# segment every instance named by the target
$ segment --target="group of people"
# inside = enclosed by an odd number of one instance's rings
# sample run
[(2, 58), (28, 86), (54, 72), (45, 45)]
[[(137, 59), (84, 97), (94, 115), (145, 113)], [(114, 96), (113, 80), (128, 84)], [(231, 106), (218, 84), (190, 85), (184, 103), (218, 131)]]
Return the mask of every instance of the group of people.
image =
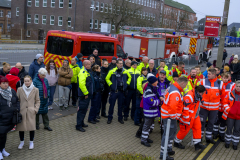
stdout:
[[(94, 49), (93, 54), (83, 61), (83, 55), (80, 53), (70, 61), (64, 60), (61, 67), (57, 68), (53, 59), (50, 59), (45, 67), (43, 54), (37, 54), (35, 59), (29, 67), (29, 73), (19, 62), (13, 68), (7, 63), (3, 63), (3, 67), (0, 71), (0, 101), (1, 105), (0, 116), (0, 159), (10, 154), (5, 151), (5, 146), (8, 132), (12, 130), (16, 125), (16, 130), (19, 131), (20, 143), (17, 149), (22, 149), (24, 145), (24, 132), (29, 130), (30, 134), (29, 149), (34, 149), (33, 143), (35, 130), (39, 130), (39, 115), (42, 115), (44, 130), (53, 131), (49, 126), (48, 110), (53, 108), (55, 90), (57, 85), (59, 86), (59, 111), (66, 110), (71, 106), (77, 109), (77, 120), (76, 129), (85, 133), (87, 125), (84, 121), (91, 100), (91, 105), (88, 117), (88, 123), (95, 124), (99, 122), (101, 117), (107, 118), (107, 124), (112, 124), (114, 108), (117, 100), (118, 114), (118, 121), (121, 125), (130, 117), (135, 125), (139, 126), (135, 136), (141, 139), (141, 144), (145, 146), (150, 147), (153, 141), (148, 137), (154, 128), (154, 121), (157, 116), (161, 125), (162, 137), (160, 159), (162, 159), (165, 145), (165, 140), (168, 120), (171, 119), (170, 126), (169, 138), (167, 146), (167, 160), (174, 160), (169, 156), (175, 154), (172, 148), (173, 142), (175, 147), (182, 149), (186, 148), (181, 143), (191, 128), (193, 132), (193, 142), (196, 150), (206, 148), (201, 143), (204, 131), (207, 143), (215, 143), (214, 139), (219, 136), (220, 140), (225, 142), (225, 146), (227, 149), (232, 141), (233, 149), (237, 149), (240, 137), (240, 114), (238, 114), (240, 90), (238, 55), (235, 55), (230, 65), (225, 64), (223, 69), (213, 66), (209, 61), (207, 64), (207, 70), (201, 74), (201, 66), (191, 68), (189, 76), (185, 69), (185, 64), (182, 62), (174, 62), (170, 70), (163, 59), (160, 63), (160, 66), (155, 66), (154, 60), (144, 56), (141, 63), (128, 59), (124, 61), (121, 57), (113, 57), (110, 65), (106, 59), (100, 59), (98, 55), (98, 50)], [(22, 123), (16, 124), (12, 124), (13, 113), (17, 111), (22, 114)], [(177, 134), (177, 121), (179, 121), (180, 129)], [(106, 109), (107, 101), (110, 105), (107, 113)], [(205, 131), (205, 125), (207, 121), (206, 132)]]

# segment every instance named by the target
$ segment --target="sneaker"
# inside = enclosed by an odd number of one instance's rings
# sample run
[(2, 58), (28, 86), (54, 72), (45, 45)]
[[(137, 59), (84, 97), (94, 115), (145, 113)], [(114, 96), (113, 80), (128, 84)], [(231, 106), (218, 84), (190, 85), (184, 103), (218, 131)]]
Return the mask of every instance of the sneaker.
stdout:
[(174, 142), (174, 147), (176, 147), (180, 149), (185, 149), (185, 145), (184, 147), (181, 143), (178, 143)]
[(10, 156), (10, 153), (6, 152), (5, 147), (2, 152), (2, 154), (5, 158), (6, 157)]
[(1, 151), (0, 154), (0, 160), (3, 160), (3, 155)]
[(10, 131), (15, 131), (15, 128), (14, 128)]
[(18, 149), (22, 149), (24, 145), (24, 141), (20, 141), (20, 143), (18, 147)]
[(34, 144), (33, 141), (30, 141), (29, 145), (29, 149), (32, 150), (34, 148)]

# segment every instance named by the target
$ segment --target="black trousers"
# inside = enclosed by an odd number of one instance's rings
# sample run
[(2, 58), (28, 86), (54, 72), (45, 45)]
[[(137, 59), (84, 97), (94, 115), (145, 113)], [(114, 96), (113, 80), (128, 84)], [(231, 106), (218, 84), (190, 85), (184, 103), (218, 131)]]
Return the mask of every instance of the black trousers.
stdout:
[[(24, 141), (24, 131), (19, 131), (19, 133), (20, 141)], [(30, 141), (33, 141), (34, 139), (34, 137), (35, 131), (31, 131), (29, 132), (30, 136)]]
[(109, 90), (107, 86), (104, 86), (104, 90), (101, 96), (101, 107), (98, 112), (97, 115), (99, 115), (100, 114), (100, 110), (101, 110), (101, 116), (105, 116), (106, 114), (106, 106), (109, 94)]
[[(78, 98), (78, 84), (76, 83), (72, 83), (72, 105), (75, 106), (76, 106), (76, 105)], [(69, 95), (69, 97), (70, 97), (70, 96)]]
[(82, 127), (84, 123), (84, 121), (86, 114), (89, 104), (91, 97), (92, 96), (88, 96), (88, 97), (86, 100), (83, 96), (82, 99), (79, 100), (79, 109), (77, 113), (77, 122), (76, 129), (78, 129)]
[(129, 117), (129, 113), (131, 100), (132, 100), (131, 115), (131, 118), (134, 119), (135, 112), (136, 108), (136, 90), (128, 90), (128, 93), (125, 99), (124, 104), (124, 117)]
[(3, 134), (0, 134), (0, 152), (2, 152), (5, 147), (7, 138), (7, 133)]

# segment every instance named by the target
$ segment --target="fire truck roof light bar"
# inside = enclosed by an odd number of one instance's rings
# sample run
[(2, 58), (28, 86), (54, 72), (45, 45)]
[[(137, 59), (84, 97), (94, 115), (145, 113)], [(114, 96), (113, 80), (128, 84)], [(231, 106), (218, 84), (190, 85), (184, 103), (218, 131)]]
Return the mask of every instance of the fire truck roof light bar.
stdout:
[(148, 33), (162, 33), (175, 32), (175, 30), (174, 29), (160, 28), (156, 28), (152, 29), (146, 29)]

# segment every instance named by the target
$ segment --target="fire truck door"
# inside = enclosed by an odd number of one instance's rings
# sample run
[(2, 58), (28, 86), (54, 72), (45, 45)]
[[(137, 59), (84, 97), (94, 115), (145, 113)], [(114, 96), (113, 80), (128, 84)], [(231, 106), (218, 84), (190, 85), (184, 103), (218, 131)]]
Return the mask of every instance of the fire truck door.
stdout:
[(156, 58), (164, 58), (165, 48), (165, 40), (158, 40), (157, 43), (158, 41), (157, 48), (157, 53)]
[(139, 58), (140, 51), (141, 45), (141, 39), (140, 39), (125, 37), (124, 41), (124, 45), (123, 49), (125, 53), (128, 53), (128, 56), (136, 58)]
[(156, 39), (152, 39), (154, 40), (149, 40), (148, 49), (148, 58), (152, 59), (156, 58), (157, 54), (157, 43), (158, 43)]

